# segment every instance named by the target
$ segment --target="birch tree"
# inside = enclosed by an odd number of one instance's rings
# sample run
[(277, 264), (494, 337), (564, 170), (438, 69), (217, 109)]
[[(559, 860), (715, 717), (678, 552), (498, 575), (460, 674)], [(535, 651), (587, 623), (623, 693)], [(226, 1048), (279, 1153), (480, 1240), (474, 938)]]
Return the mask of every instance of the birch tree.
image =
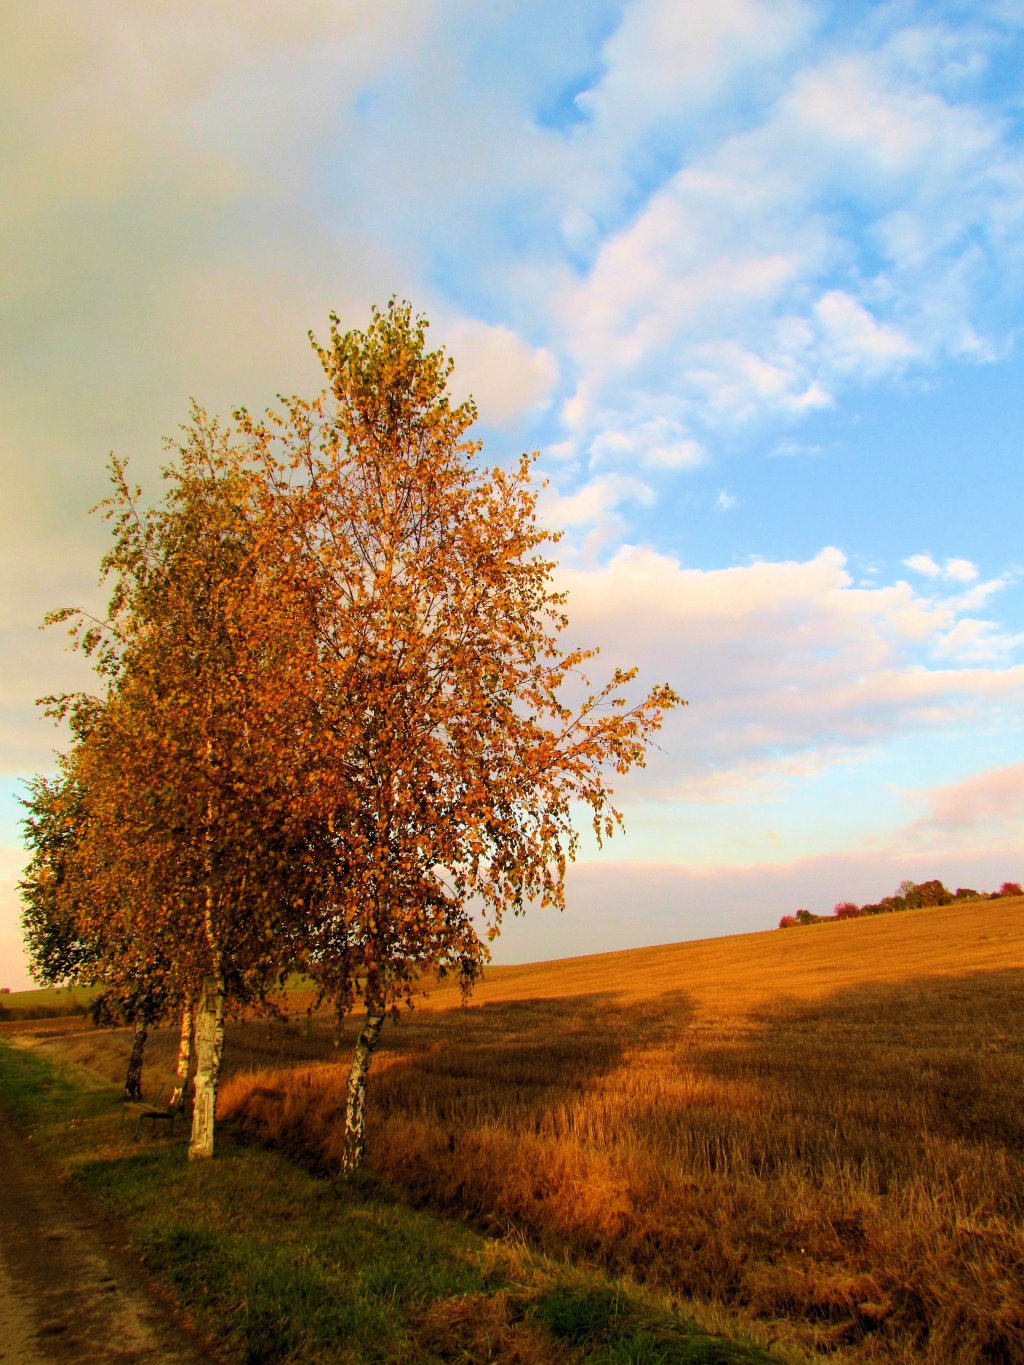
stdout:
[(148, 951), (140, 958), (137, 934), (117, 934), (118, 916), (111, 915), (108, 902), (102, 914), (93, 913), (91, 902), (96, 883), (82, 878), (82, 860), (88, 847), (88, 795), (75, 771), (85, 742), (80, 735), (78, 748), (60, 762), (62, 771), (56, 780), (36, 779), (23, 803), (29, 812), (23, 825), (32, 857), (20, 886), (24, 904), (22, 921), (33, 975), (41, 984), (60, 985), (72, 984), (100, 988), (89, 1009), (96, 1027), (130, 1024), (134, 1031), (123, 1091), (125, 1101), (141, 1099), (143, 1057), (149, 1026), (161, 1022), (173, 1008), (171, 974)]
[(315, 695), (321, 762), (340, 794), (335, 808), (319, 810), (317, 856), (322, 864), (305, 938), (305, 964), (341, 1014), (361, 1001), (364, 1016), (347, 1082), (344, 1166), (351, 1171), (363, 1161), (366, 1078), (387, 1015), (412, 999), (424, 973), (455, 974), (468, 992), (487, 958), (487, 944), (506, 916), (534, 903), (563, 907), (565, 866), (578, 849), (578, 812), (585, 810), (600, 841), (622, 824), (607, 775), (640, 764), (665, 711), (680, 700), (667, 684), (627, 700), (635, 672), (617, 670), (595, 686), (588, 677), (596, 651), (562, 646), (565, 601), (552, 585), (551, 535), (538, 524), (532, 457), (523, 456), (512, 469), (485, 466), (470, 429), (477, 413), (471, 402), (452, 407), (447, 388), (453, 363), (426, 344), (426, 322), (394, 302), (363, 331), (343, 332), (333, 316), (327, 345), (314, 344), (325, 374), (326, 390), (312, 402), (296, 398), (261, 422), (237, 413), (253, 461), (266, 471), (267, 515), (294, 579), (291, 599), (304, 602), (315, 641), (307, 683)]
[(235, 439), (197, 412), (168, 472), (170, 489), (158, 507), (145, 511), (117, 461), (108, 513), (115, 541), (102, 566), (114, 582), (107, 621), (62, 612), (105, 683), (101, 698), (59, 698), (52, 705), (89, 736), (76, 762), (76, 778), (89, 801), (64, 902), (90, 906), (83, 926), (95, 928), (95, 905), (143, 946), (142, 974), (169, 960), (178, 1001), (195, 1008), (197, 1077), (190, 1156), (210, 1156), (226, 1000), (258, 998), (287, 966), (301, 960), (340, 1015), (360, 1005), (364, 1016), (346, 1085), (344, 1165), (351, 1171), (364, 1159), (366, 1079), (386, 1018), (411, 1002), (425, 974), (454, 975), (468, 993), (505, 916), (536, 904), (560, 907), (583, 811), (601, 842), (622, 824), (608, 775), (638, 766), (676, 693), (664, 683), (631, 700), (632, 669), (591, 683), (595, 651), (561, 644), (568, 622), (547, 551), (556, 539), (538, 523), (532, 456), (508, 468), (485, 466), (471, 430), (476, 408), (449, 401), (450, 360), (426, 345), (426, 322), (394, 302), (362, 331), (343, 332), (332, 317), (328, 345), (314, 343), (327, 386), (314, 400), (294, 398), (260, 422), (240, 411)]
[(293, 674), (307, 669), (301, 617), (294, 618), (272, 577), (275, 563), (257, 524), (250, 471), (217, 426), (197, 411), (167, 475), (171, 488), (158, 506), (141, 510), (139, 490), (129, 487), (123, 465), (112, 463), (114, 492), (103, 508), (113, 522), (114, 542), (102, 565), (113, 584), (107, 620), (95, 623), (74, 610), (55, 614), (70, 623), (77, 644), (92, 656), (106, 689), (103, 696), (51, 698), (54, 713), (69, 716), (81, 740), (75, 755), (76, 777), (87, 807), (71, 868), (81, 924), (138, 944), (140, 952), (110, 967), (117, 985), (138, 990), (159, 971), (170, 971), (184, 1016), (194, 1011), (197, 1065), (190, 1156), (211, 1156), (226, 1002), (259, 999), (294, 957), (305, 869), (303, 809), (290, 801), (304, 759), (302, 703), (309, 690), (295, 690)]

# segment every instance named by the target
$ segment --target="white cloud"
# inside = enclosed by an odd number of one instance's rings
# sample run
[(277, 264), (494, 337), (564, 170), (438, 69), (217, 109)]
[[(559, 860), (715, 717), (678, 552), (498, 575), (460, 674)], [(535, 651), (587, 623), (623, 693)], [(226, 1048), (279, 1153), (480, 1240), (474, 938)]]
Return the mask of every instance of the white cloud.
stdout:
[[(714, 429), (759, 417), (786, 420), (831, 403), (850, 383), (881, 382), (950, 357), (993, 359), (1006, 346), (1013, 313), (997, 301), (1023, 283), (1024, 177), (1006, 122), (972, 97), (992, 36), (979, 29), (961, 35), (939, 23), (901, 26), (894, 12), (862, 32), (852, 51), (802, 48), (805, 16), (792, 9), (783, 17), (788, 39), (775, 49), (770, 38), (758, 61), (758, 74), (773, 81), (774, 97), (753, 98), (745, 127), (711, 125), (707, 136), (679, 146), (660, 181), (596, 247), (585, 273), (560, 294), (558, 311), (567, 321), (565, 343), (581, 374), (572, 423), (599, 447), (608, 415), (625, 409), (624, 392), (639, 392), (703, 444)], [(595, 144), (602, 138), (601, 101), (632, 87), (623, 73), (642, 69), (624, 56), (587, 100), (596, 117), (588, 135)], [(641, 4), (628, 11), (621, 41), (624, 54), (668, 20), (662, 6)], [(717, 34), (753, 15), (753, 6), (730, 5), (712, 23)], [(614, 163), (622, 148), (610, 136), (601, 146)], [(659, 108), (656, 76), (648, 107)], [(661, 35), (663, 52), (673, 53), (673, 40)], [(638, 76), (633, 98), (644, 103)], [(789, 70), (798, 52), (805, 65)]]
[(737, 499), (735, 496), (723, 489), (718, 492), (716, 500), (716, 505), (720, 511), (729, 511), (737, 505)]
[(832, 366), (838, 371), (876, 372), (887, 371), (912, 358), (915, 348), (895, 327), (880, 325), (862, 304), (843, 290), (830, 290), (819, 299), (814, 308), (814, 314), (822, 329), (822, 340)]
[(635, 137), (645, 128), (665, 120), (672, 120), (717, 97), (745, 71), (772, 63), (797, 44), (809, 28), (813, 13), (807, 5), (790, 0), (769, 4), (761, 0), (721, 0), (713, 6), (680, 5), (673, 0), (636, 0), (625, 7), (622, 23), (606, 43), (602, 54), (606, 69), (601, 81), (577, 101), (598, 125), (615, 127), (620, 137)]
[(634, 477), (613, 473), (595, 476), (573, 494), (563, 495), (550, 487), (541, 494), (540, 504), (546, 523), (554, 527), (602, 524), (625, 503), (633, 502), (648, 506), (654, 501), (654, 494), (647, 484)]
[[(995, 621), (962, 616), (951, 629), (943, 634), (937, 642), (935, 651), (937, 656), (954, 658), (961, 663), (990, 663), (1005, 659), (1024, 643), (1024, 634), (1009, 632), (1003, 629)], [(966, 610), (960, 598), (954, 602), (959, 611)]]
[(670, 718), (663, 741), (672, 763), (662, 762), (634, 781), (683, 798), (695, 783), (711, 782), (718, 800), (730, 791), (741, 796), (752, 783), (814, 771), (898, 736), (987, 721), (997, 710), (1006, 717), (1024, 710), (1024, 663), (1014, 664), (1010, 639), (1000, 651), (990, 641), (998, 626), (964, 617), (958, 596), (922, 597), (906, 583), (854, 586), (842, 553), (830, 547), (805, 562), (765, 562), (713, 571), (683, 568), (674, 558), (646, 549), (625, 547), (600, 569), (562, 569), (558, 581), (570, 591), (568, 608), (574, 642), (600, 642), (606, 664), (641, 665), (645, 679), (667, 678), (693, 705)]
[(605, 416), (602, 430), (590, 446), (589, 455), (594, 466), (613, 464), (637, 465), (651, 469), (674, 470), (692, 468), (705, 462), (707, 456), (701, 444), (688, 436), (678, 422), (659, 416), (645, 417), (641, 414), (617, 414)]
[(908, 557), (903, 561), (904, 565), (916, 573), (931, 578), (941, 577), (942, 571), (941, 567), (929, 554), (923, 553)]
[(486, 324), (477, 320), (463, 319), (440, 325), (439, 330), (457, 364), (453, 377), (456, 394), (472, 394), (483, 421), (501, 426), (510, 425), (526, 413), (543, 407), (550, 401), (558, 377), (557, 364), (550, 350), (532, 347), (507, 326)]
[(947, 596), (943, 599), (949, 617), (946, 627), (936, 635), (933, 647), (936, 657), (954, 659), (962, 663), (987, 663), (1009, 658), (1024, 641), (1024, 635), (1005, 629), (990, 616), (980, 617), (972, 613), (991, 610), (991, 599), (1017, 581), (1018, 574), (1014, 570), (993, 579), (979, 581), (979, 570), (975, 562), (962, 558), (948, 558), (941, 564), (929, 553), (919, 553), (902, 561), (907, 568), (929, 580), (933, 586), (950, 585)]
[(977, 566), (971, 561), (961, 558), (946, 559), (943, 570), (944, 576), (948, 579), (963, 583), (971, 583), (978, 579), (979, 573)]
[[(930, 553), (918, 553), (903, 560), (904, 565), (916, 573), (932, 579), (943, 578), (948, 581), (963, 584), (975, 583), (979, 577), (978, 567), (970, 560), (957, 557), (947, 558), (941, 566)], [(961, 598), (963, 605), (979, 603), (1004, 584), (1005, 580), (995, 580), (983, 585), (979, 585), (971, 599)]]

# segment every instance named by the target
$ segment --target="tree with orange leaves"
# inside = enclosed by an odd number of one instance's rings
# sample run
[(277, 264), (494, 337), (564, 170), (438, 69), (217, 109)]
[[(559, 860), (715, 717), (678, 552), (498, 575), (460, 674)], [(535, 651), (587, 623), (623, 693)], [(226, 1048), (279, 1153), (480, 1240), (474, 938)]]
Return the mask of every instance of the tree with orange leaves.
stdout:
[(97, 875), (83, 875), (95, 842), (90, 833), (90, 782), (86, 771), (90, 745), (86, 734), (80, 733), (70, 753), (60, 756), (58, 777), (34, 779), (24, 803), (29, 815), (22, 823), (31, 858), (19, 886), (23, 901), (22, 923), (33, 975), (41, 984), (74, 984), (100, 988), (90, 1008), (95, 1023), (132, 1023), (135, 1033), (124, 1086), (124, 1100), (140, 1100), (143, 1054), (149, 1025), (162, 1021), (176, 1005), (172, 971), (132, 927), (126, 927), (106, 887), (101, 887)]
[(71, 922), (79, 940), (90, 945), (94, 976), (122, 995), (147, 993), (159, 982), (184, 1013), (182, 1045), (194, 1010), (198, 1061), (190, 1156), (212, 1156), (225, 1003), (260, 998), (295, 956), (295, 933), (303, 926), (302, 880), (309, 867), (303, 807), (291, 798), (311, 746), (304, 740), (310, 726), (301, 709), (309, 689), (295, 688), (295, 674), (306, 675), (309, 642), (301, 635), (305, 618), (283, 597), (260, 525), (253, 471), (217, 427), (197, 411), (167, 475), (171, 487), (160, 505), (143, 510), (119, 463), (113, 462), (114, 493), (103, 507), (114, 523), (114, 543), (102, 564), (113, 585), (107, 620), (96, 623), (75, 610), (54, 613), (57, 620), (70, 620), (75, 641), (92, 656), (105, 687), (102, 695), (50, 698), (51, 711), (70, 718), (75, 742), (64, 763), (77, 803), (70, 820), (74, 837), (37, 860), (32, 879), (37, 906), (59, 885), (48, 907)]
[(554, 564), (541, 551), (557, 538), (538, 526), (530, 456), (511, 470), (484, 467), (469, 430), (476, 415), (472, 402), (452, 408), (446, 390), (453, 363), (426, 346), (426, 322), (395, 301), (363, 331), (342, 332), (332, 315), (329, 344), (315, 344), (328, 386), (313, 402), (295, 398), (261, 422), (236, 413), (264, 479), (264, 512), (290, 580), (287, 596), (304, 605), (316, 643), (308, 676), (321, 767), (311, 786), (344, 790), (343, 799), (319, 811), (321, 879), (305, 933), (304, 963), (324, 994), (344, 1013), (360, 996), (365, 1013), (348, 1081), (344, 1168), (353, 1171), (363, 1159), (366, 1074), (386, 1016), (411, 1000), (424, 973), (455, 974), (469, 991), (504, 916), (534, 903), (563, 906), (565, 866), (577, 849), (574, 808), (588, 808), (599, 841), (622, 824), (605, 775), (642, 764), (652, 734), (679, 697), (665, 684), (630, 705), (624, 694), (636, 671), (618, 671), (594, 689), (584, 672), (595, 651), (561, 648), (565, 599), (551, 587)]
[(67, 612), (106, 683), (105, 697), (58, 699), (80, 731), (79, 774), (89, 810), (71, 862), (87, 936), (103, 918), (142, 947), (144, 973), (169, 967), (186, 1008), (197, 995), (198, 1069), (191, 1155), (211, 1155), (225, 999), (258, 997), (285, 967), (301, 960), (340, 1015), (361, 1001), (365, 1014), (348, 1078), (344, 1164), (351, 1172), (363, 1160), (367, 1072), (386, 1017), (413, 999), (424, 974), (455, 974), (469, 992), (504, 916), (536, 903), (563, 906), (565, 867), (577, 850), (576, 809), (588, 807), (599, 842), (622, 824), (605, 774), (642, 764), (652, 735), (679, 697), (665, 684), (630, 705), (625, 694), (635, 672), (618, 670), (595, 688), (585, 675), (595, 651), (560, 647), (567, 617), (543, 548), (556, 539), (538, 525), (530, 456), (511, 470), (482, 467), (471, 402), (452, 408), (446, 391), (452, 362), (426, 346), (426, 322), (394, 302), (363, 331), (342, 332), (332, 317), (329, 346), (315, 345), (328, 383), (322, 395), (256, 421), (241, 411), (237, 444), (196, 412), (161, 506), (144, 513), (115, 462), (114, 545), (103, 564), (115, 581), (108, 622), (95, 624)]

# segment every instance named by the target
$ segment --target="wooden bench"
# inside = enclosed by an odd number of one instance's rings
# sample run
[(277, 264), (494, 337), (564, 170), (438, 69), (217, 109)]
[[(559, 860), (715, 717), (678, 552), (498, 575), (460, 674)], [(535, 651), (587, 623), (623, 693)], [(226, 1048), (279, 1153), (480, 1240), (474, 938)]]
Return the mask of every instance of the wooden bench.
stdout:
[(134, 1136), (135, 1140), (139, 1139), (144, 1121), (149, 1120), (153, 1127), (160, 1121), (167, 1121), (172, 1133), (176, 1115), (175, 1111), (167, 1107), (160, 1107), (140, 1101), (124, 1101), (123, 1105), (122, 1116), (130, 1114), (136, 1116), (136, 1122)]

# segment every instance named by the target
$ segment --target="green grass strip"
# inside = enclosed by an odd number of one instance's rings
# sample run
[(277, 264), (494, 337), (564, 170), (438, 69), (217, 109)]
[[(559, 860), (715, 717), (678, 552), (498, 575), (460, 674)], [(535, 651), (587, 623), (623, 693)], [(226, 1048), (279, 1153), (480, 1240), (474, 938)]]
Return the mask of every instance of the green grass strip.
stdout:
[(485, 1238), (459, 1223), (407, 1207), (393, 1191), (371, 1178), (353, 1182), (313, 1177), (276, 1152), (248, 1147), (224, 1133), (215, 1162), (188, 1163), (183, 1133), (134, 1136), (134, 1123), (124, 1122), (116, 1089), (77, 1066), (59, 1065), (30, 1052), (0, 1044), (0, 1105), (27, 1134), (34, 1147), (66, 1172), (85, 1198), (118, 1221), (153, 1279), (170, 1287), (188, 1317), (226, 1363), (350, 1362), (354, 1365), (415, 1365), (512, 1359), (603, 1365), (753, 1365), (773, 1359), (762, 1351), (705, 1334), (679, 1315), (662, 1311), (607, 1279), (546, 1260), (518, 1246)]

